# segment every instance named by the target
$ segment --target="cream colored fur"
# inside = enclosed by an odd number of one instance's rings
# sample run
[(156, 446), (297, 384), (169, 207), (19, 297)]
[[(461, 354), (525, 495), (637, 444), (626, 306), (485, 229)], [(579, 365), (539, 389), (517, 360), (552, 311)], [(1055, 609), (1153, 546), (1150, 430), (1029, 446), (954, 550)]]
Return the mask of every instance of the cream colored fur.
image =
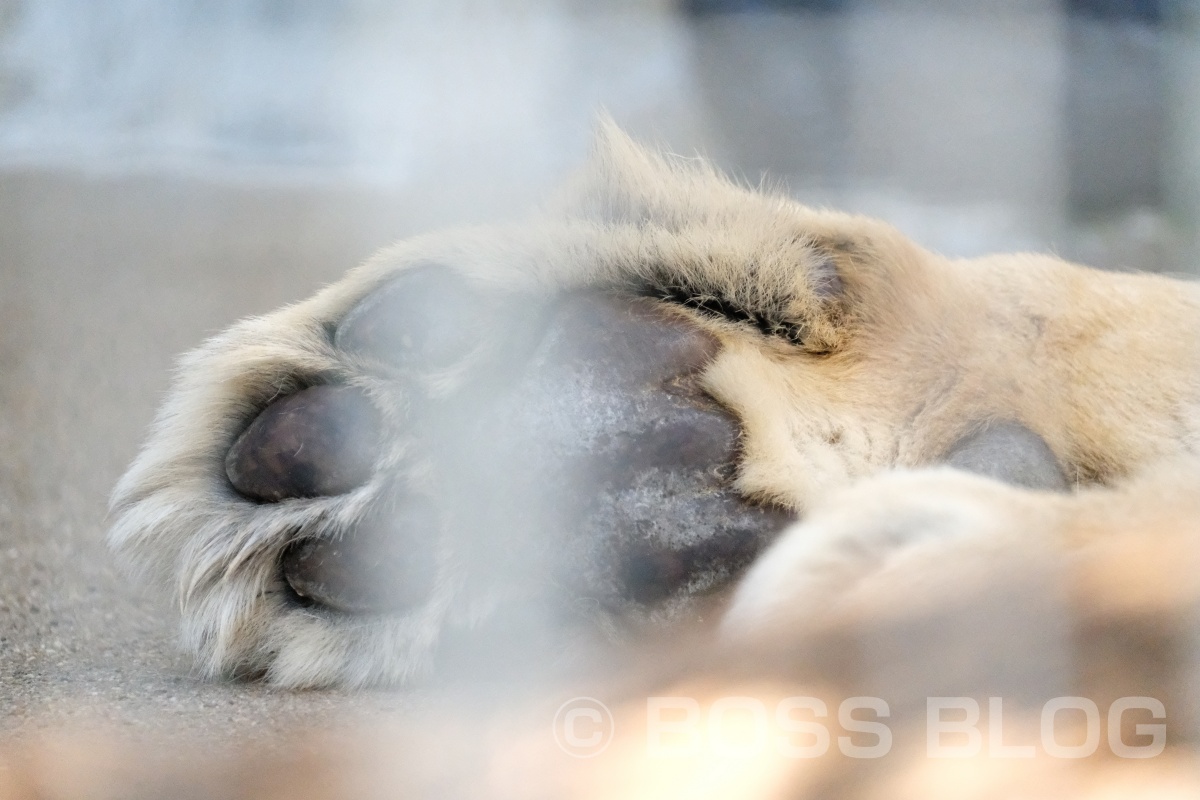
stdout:
[[(1084, 518), (1127, 508), (1177, 504), (1190, 515), (1198, 470), (1189, 459), (1200, 444), (1200, 293), (1192, 284), (1151, 276), (1102, 273), (1041, 255), (1008, 255), (965, 261), (929, 253), (880, 221), (803, 206), (784, 196), (735, 186), (701, 161), (647, 153), (610, 125), (603, 125), (590, 163), (549, 207), (516, 224), (446, 231), (393, 245), (307, 301), (234, 325), (182, 359), (174, 387), (143, 450), (113, 493), (112, 546), (179, 598), (185, 644), (209, 674), (262, 674), (279, 686), (358, 685), (405, 682), (429, 671), (431, 651), (444, 625), (478, 614), (495, 599), (479, 596), (445, 558), (430, 602), (404, 617), (343, 622), (292, 607), (284, 599), (274, 565), (297, 527), (335, 532), (354, 524), (382, 489), (379, 478), (344, 496), (259, 505), (237, 497), (224, 478), (223, 461), (235, 435), (267, 401), (318, 375), (364, 387), (385, 414), (390, 443), (384, 466), (414, 459), (411, 474), (420, 481), (421, 467), (400, 423), (399, 403), (358, 362), (333, 348), (324, 331), (381, 282), (414, 264), (436, 262), (456, 270), (488, 294), (529, 291), (549, 294), (588, 286), (621, 287), (664, 277), (711, 287), (749, 309), (761, 309), (807, 330), (802, 346), (733, 323), (692, 315), (725, 345), (703, 376), (705, 388), (740, 419), (745, 435), (736, 487), (749, 498), (774, 501), (811, 517), (783, 537), (746, 576), (723, 630), (732, 640), (811, 629), (834, 597), (834, 617), (937, 596), (937, 587), (971, 573), (982, 556), (1010, 549), (1077, 546)], [(961, 435), (996, 420), (1020, 422), (1043, 437), (1078, 487), (1107, 487), (1134, 478), (1127, 490), (1083, 491), (1070, 498), (1021, 491), (949, 471), (882, 473), (932, 464)], [(1179, 463), (1179, 496), (1135, 478)], [(433, 390), (452, 391), (456, 378), (452, 371)]]

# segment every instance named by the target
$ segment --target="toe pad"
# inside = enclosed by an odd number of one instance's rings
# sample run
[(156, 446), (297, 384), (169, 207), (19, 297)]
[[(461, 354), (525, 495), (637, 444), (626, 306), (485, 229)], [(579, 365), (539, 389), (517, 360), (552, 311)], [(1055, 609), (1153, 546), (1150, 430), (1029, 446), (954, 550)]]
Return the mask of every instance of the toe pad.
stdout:
[(238, 492), (252, 500), (275, 502), (291, 498), (327, 496), (345, 493), (365, 483), (370, 477), (377, 454), (380, 427), (376, 413), (364, 394), (355, 388), (340, 386), (316, 386), (301, 391), (273, 403), (263, 410), (238, 438), (228, 452), (225, 463), (228, 480)]

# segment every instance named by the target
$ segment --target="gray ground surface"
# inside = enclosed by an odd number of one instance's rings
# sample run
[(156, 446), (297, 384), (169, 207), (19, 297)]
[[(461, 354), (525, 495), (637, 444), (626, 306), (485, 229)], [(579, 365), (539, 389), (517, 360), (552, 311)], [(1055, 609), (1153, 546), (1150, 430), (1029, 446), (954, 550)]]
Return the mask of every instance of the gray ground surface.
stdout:
[(383, 198), (325, 190), (220, 188), (174, 179), (92, 179), (76, 176), (7, 173), (0, 180), (0, 735), (97, 725), (134, 735), (179, 733), (223, 738), (232, 733), (285, 731), (357, 708), (395, 708), (400, 697), (374, 695), (353, 700), (335, 693), (278, 693), (255, 684), (209, 683), (197, 676), (176, 646), (174, 609), (127, 578), (107, 554), (104, 543), (106, 495), (136, 450), (167, 386), (173, 357), (236, 319), (306, 296), (388, 240), (405, 233), (395, 222), (407, 216)]

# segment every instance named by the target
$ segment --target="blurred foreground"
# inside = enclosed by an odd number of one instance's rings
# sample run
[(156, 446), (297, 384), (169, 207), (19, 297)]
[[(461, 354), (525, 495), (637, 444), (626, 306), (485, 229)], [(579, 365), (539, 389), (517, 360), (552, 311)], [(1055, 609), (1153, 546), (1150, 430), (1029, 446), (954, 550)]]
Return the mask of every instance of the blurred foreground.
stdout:
[[(996, 249), (1047, 248), (1101, 266), (1195, 273), (1200, 194), (1200, 40), (1184, 2), (1169, 14), (1067, 13), (1056, 3), (1024, 2), (946, 12), (930, 3), (798, 3), (787, 13), (724, 14), (694, 2), (689, 13), (662, 3), (599, 13), (568, 3), (524, 3), (494, 14), (382, 8), (377, 4), (219, 4), (220, 13), (154, 12), (135, 2), (98, 5), (49, 1), (0, 5), (0, 320), (0, 689), (0, 732), (20, 735), (67, 729), (197, 742), (264, 737), (419, 705), (409, 695), (276, 694), (254, 684), (218, 685), (199, 680), (176, 650), (173, 612), (152, 602), (109, 562), (103, 542), (105, 496), (134, 453), (167, 384), (173, 357), (238, 318), (307, 296), (389, 240), (439, 225), (511, 213), (553, 185), (585, 152), (591, 113), (602, 104), (637, 135), (662, 138), (678, 152), (701, 150), (753, 183), (767, 170), (803, 199), (878, 214), (930, 246), (965, 255)], [(1195, 764), (1174, 762), (1157, 776), (1188, 796)], [(103, 770), (132, 758), (120, 750), (97, 757)], [(1137, 788), (1163, 798), (1168, 789), (1134, 777)]]

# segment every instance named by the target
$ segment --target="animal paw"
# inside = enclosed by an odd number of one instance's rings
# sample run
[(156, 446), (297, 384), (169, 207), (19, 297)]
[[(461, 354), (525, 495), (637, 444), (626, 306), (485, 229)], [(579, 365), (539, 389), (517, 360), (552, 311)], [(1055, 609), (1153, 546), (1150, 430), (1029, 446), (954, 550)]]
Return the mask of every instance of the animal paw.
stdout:
[(112, 541), (120, 551), (178, 589), (187, 644), (211, 673), (259, 675), (286, 686), (402, 682), (433, 669), (446, 643), (495, 623), (542, 631), (610, 624), (614, 618), (652, 621), (684, 615), (693, 599), (729, 583), (791, 517), (778, 508), (748, 502), (732, 488), (739, 461), (740, 422), (704, 391), (703, 372), (722, 350), (721, 340), (682, 309), (633, 294), (578, 288), (557, 292), (495, 291), (444, 265), (421, 263), (363, 270), (306, 303), (241, 323), (188, 356), (149, 443), (115, 492)]

